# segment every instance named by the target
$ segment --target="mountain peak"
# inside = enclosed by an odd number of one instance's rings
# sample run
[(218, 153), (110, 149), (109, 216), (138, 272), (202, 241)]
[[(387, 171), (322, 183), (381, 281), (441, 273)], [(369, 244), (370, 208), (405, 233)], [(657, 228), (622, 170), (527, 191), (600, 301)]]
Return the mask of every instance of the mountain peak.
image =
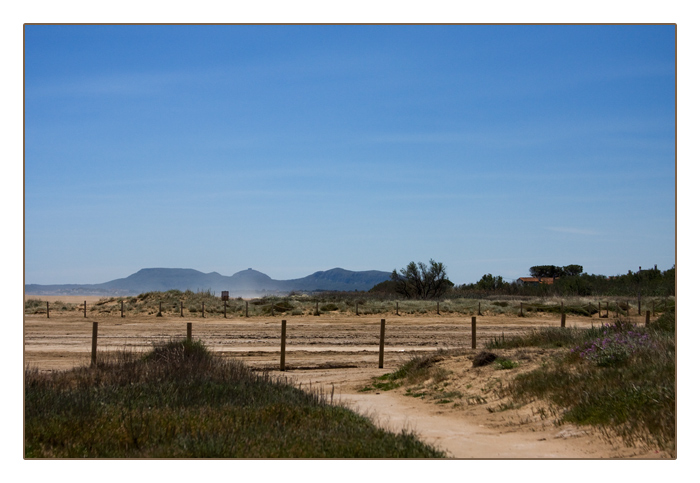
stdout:
[(171, 268), (145, 268), (127, 277), (100, 284), (86, 285), (42, 285), (26, 284), (25, 294), (48, 295), (52, 294), (79, 295), (132, 295), (151, 291), (184, 290), (211, 290), (215, 292), (227, 291), (236, 296), (259, 296), (268, 293), (286, 293), (294, 291), (364, 291), (390, 278), (390, 272), (372, 271), (355, 272), (337, 267), (326, 271), (320, 271), (303, 278), (291, 280), (275, 280), (263, 273), (251, 268), (237, 272), (230, 276), (222, 276), (218, 272), (204, 273), (193, 269)]

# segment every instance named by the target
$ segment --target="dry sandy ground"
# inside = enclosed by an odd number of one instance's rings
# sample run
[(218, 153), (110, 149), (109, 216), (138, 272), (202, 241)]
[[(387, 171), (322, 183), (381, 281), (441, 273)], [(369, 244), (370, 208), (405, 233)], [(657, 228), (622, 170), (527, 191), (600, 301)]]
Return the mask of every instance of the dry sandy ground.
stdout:
[[(305, 387), (323, 391), (342, 403), (372, 417), (380, 424), (393, 430), (408, 428), (417, 432), (422, 439), (447, 451), (453, 458), (658, 458), (662, 455), (607, 442), (594, 432), (571, 426), (555, 426), (551, 415), (546, 417), (533, 405), (513, 409), (497, 410), (502, 402), (490, 395), (488, 403), (462, 404), (441, 404), (432, 399), (405, 396), (406, 387), (387, 391), (360, 391), (371, 383), (371, 378), (393, 371), (416, 354), (443, 349), (463, 349), (460, 356), (439, 362), (450, 375), (448, 383), (466, 394), (471, 390), (486, 395), (495, 383), (536, 366), (545, 354), (534, 351), (512, 355), (521, 365), (514, 371), (473, 370), (470, 359), (492, 338), (520, 333), (539, 326), (559, 326), (558, 317), (477, 317), (477, 350), (471, 350), (471, 319), (455, 315), (427, 316), (365, 316), (341, 315), (240, 318), (163, 317), (141, 316), (84, 318), (82, 314), (62, 315), (57, 313), (48, 318), (44, 315), (26, 315), (24, 322), (24, 365), (47, 371), (65, 369), (89, 362), (93, 320), (99, 323), (98, 354), (125, 349), (137, 351), (147, 350), (155, 342), (185, 337), (187, 321), (193, 323), (193, 337), (201, 340), (211, 349), (227, 357), (235, 357), (258, 369), (267, 369)], [(384, 368), (378, 369), (378, 352), (380, 317), (387, 319)], [(280, 331), (282, 318), (287, 319), (286, 372), (280, 372)], [(599, 319), (584, 317), (567, 317), (567, 326), (588, 327)]]

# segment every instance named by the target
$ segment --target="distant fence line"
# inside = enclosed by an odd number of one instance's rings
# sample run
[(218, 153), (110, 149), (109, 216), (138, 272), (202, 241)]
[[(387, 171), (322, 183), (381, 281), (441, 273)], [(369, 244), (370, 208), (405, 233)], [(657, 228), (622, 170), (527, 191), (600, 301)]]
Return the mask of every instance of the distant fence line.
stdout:
[[(486, 302), (491, 306), (490, 310), (493, 314), (493, 306), (514, 309), (518, 316), (525, 317), (528, 312), (541, 312), (569, 314), (602, 318), (609, 318), (612, 310), (617, 317), (624, 316), (629, 317), (631, 305), (629, 301), (616, 301), (612, 304), (608, 301), (597, 301), (597, 307), (594, 303), (567, 305), (563, 301), (558, 305), (539, 303), (530, 303), (520, 302), (519, 306), (506, 302)], [(285, 315), (289, 316), (302, 315), (320, 316), (322, 312), (327, 313), (333, 313), (339, 310), (335, 304), (326, 304), (321, 308), (317, 300), (311, 314), (295, 313), (288, 306), (273, 302), (266, 304), (255, 303), (255, 307), (262, 309), (262, 313), (256, 313), (257, 316), (266, 316)], [(232, 308), (234, 313), (241, 311), (240, 317), (250, 317), (249, 306), (249, 300), (239, 305), (231, 306), (224, 300), (223, 305), (223, 318), (228, 318), (228, 309)], [(203, 318), (220, 314), (219, 309), (206, 311), (206, 303), (202, 300), (201, 305), (197, 310)], [(481, 300), (474, 309), (467, 312), (455, 311), (448, 307), (447, 312), (483, 316)], [(666, 300), (661, 301), (659, 307), (652, 298), (650, 310), (652, 316), (656, 315), (657, 308), (662, 312), (667, 310), (667, 304)], [(375, 315), (381, 312), (376, 309), (360, 314), (358, 301), (354, 301), (354, 315)], [(118, 312), (120, 317), (125, 318), (129, 312), (125, 310), (124, 300), (120, 300)], [(146, 314), (158, 317), (163, 317), (163, 302), (159, 301), (157, 313)], [(88, 318), (88, 305), (86, 299), (81, 306), (84, 318)], [(636, 311), (638, 316), (642, 316), (642, 299), (638, 297)], [(179, 315), (181, 319), (185, 317), (183, 301), (179, 301)], [(440, 308), (441, 301), (434, 301), (435, 315), (441, 315)], [(395, 312), (397, 316), (402, 315), (400, 308), (400, 301), (395, 301)], [(45, 315), (50, 318), (51, 313), (50, 302), (46, 301)], [(111, 315), (113, 310), (101, 311), (99, 316)], [(403, 315), (416, 315), (416, 310), (410, 309)], [(428, 313), (424, 307), (417, 315), (424, 315)], [(383, 313), (394, 311), (385, 306)], [(96, 310), (94, 308), (103, 304), (92, 304), (91, 310)], [(407, 305), (415, 305), (417, 301), (408, 301)], [(43, 310), (35, 310), (34, 314), (43, 313)], [(443, 301), (443, 308), (451, 305)], [(65, 312), (65, 305), (58, 312)], [(193, 310), (191, 305), (188, 310), (191, 314)], [(425, 306), (431, 304), (421, 300)], [(25, 302), (25, 315), (27, 310)]]

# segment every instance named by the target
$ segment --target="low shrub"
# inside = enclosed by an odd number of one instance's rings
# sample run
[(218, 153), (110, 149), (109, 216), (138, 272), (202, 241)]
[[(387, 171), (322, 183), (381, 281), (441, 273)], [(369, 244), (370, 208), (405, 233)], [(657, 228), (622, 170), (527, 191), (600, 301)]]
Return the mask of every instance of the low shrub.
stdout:
[(512, 369), (518, 366), (518, 363), (506, 358), (497, 357), (499, 358), (495, 359), (494, 364), (496, 365), (497, 369), (505, 370)]
[(473, 362), (472, 360), (473, 367), (482, 367), (492, 363), (499, 357), (495, 354), (490, 352), (482, 351), (474, 357)]
[(651, 330), (655, 330), (672, 334), (675, 334), (676, 329), (675, 324), (675, 314), (672, 312), (666, 312), (657, 319), (649, 323), (649, 327)]
[[(594, 425), (610, 436), (620, 437), (629, 445), (639, 444), (664, 450), (675, 456), (675, 377), (675, 334), (652, 327), (638, 327), (622, 319), (613, 323), (589, 329), (562, 329), (558, 332), (547, 329), (534, 332), (518, 339), (515, 346), (522, 347), (527, 342), (535, 346), (550, 345), (553, 339), (570, 349), (541, 367), (530, 372), (518, 375), (508, 387), (507, 392), (517, 401), (526, 401), (532, 398), (544, 398), (563, 409), (562, 421)], [(661, 320), (660, 327), (675, 327), (675, 317), (673, 321)]]
[(581, 358), (592, 362), (599, 366), (605, 367), (618, 365), (626, 363), (633, 354), (647, 348), (653, 348), (654, 342), (649, 334), (639, 331), (631, 330), (627, 331), (611, 330), (612, 331), (605, 330), (602, 336), (590, 341), (583, 345), (571, 349), (571, 352)]

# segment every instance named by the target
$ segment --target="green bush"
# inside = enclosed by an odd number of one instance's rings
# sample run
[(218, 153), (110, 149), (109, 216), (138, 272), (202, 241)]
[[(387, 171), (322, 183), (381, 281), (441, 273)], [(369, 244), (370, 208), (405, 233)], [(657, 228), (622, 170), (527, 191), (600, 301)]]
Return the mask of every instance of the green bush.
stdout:
[(497, 369), (505, 370), (512, 369), (518, 366), (518, 364), (510, 359), (502, 358), (498, 357), (494, 362), (495, 366), (496, 364)]

